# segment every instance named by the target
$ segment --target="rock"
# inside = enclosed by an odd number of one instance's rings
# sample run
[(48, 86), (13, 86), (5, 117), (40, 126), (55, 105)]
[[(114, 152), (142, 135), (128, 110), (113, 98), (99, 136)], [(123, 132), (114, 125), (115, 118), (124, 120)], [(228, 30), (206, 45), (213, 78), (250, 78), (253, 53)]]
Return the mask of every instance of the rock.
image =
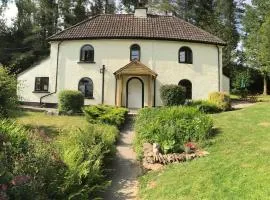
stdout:
[(159, 154), (160, 152), (160, 145), (156, 143), (155, 144), (154, 142), (152, 151), (154, 156)]
[(202, 151), (198, 150), (194, 153), (198, 156), (196, 157), (203, 157), (209, 155), (210, 153), (206, 151)]
[(59, 115), (58, 111), (50, 110), (49, 109), (46, 113), (47, 115), (54, 116), (58, 116)]
[(153, 157), (153, 145), (149, 143), (144, 143), (143, 146), (144, 157)]
[(156, 171), (164, 169), (164, 166), (162, 164), (156, 163), (155, 164), (143, 163), (143, 167), (148, 170), (151, 170)]

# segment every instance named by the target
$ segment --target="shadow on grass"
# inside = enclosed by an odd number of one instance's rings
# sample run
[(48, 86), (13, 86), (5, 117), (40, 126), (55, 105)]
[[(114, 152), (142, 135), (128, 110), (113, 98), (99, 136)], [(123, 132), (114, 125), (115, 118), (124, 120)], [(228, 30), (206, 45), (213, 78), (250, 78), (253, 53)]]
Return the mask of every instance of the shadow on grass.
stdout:
[(211, 139), (215, 137), (221, 133), (221, 129), (216, 127), (214, 127), (211, 132), (210, 134), (210, 138), (208, 139)]
[(22, 117), (29, 116), (29, 113), (28, 113), (24, 110), (20, 108), (18, 108), (10, 114), (10, 118), (13, 118), (11, 119), (16, 118)]
[(26, 128), (30, 130), (34, 133), (39, 135), (42, 138), (48, 139), (48, 138), (52, 139), (59, 135), (60, 129), (54, 126), (35, 126), (31, 125), (27, 124), (29, 125), (25, 125)]
[(203, 142), (202, 144), (204, 147), (207, 146), (213, 146), (211, 145), (215, 144), (216, 137), (223, 132), (220, 130), (222, 129), (214, 127), (211, 132), (208, 139)]

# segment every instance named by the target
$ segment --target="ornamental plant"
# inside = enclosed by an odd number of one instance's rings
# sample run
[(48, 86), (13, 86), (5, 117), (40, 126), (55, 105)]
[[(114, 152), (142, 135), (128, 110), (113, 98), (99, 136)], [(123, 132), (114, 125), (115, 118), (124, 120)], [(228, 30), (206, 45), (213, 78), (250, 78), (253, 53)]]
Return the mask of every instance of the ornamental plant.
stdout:
[(197, 108), (178, 106), (173, 107), (153, 108), (145, 108), (140, 110), (136, 119), (135, 124), (135, 130), (136, 134), (134, 143), (137, 154), (141, 159), (142, 153), (142, 147), (144, 143), (158, 143), (160, 146), (163, 153), (176, 153), (184, 151), (183, 147), (185, 143), (190, 142), (201, 142), (206, 140), (210, 137), (213, 125), (213, 121), (211, 117), (201, 112)]

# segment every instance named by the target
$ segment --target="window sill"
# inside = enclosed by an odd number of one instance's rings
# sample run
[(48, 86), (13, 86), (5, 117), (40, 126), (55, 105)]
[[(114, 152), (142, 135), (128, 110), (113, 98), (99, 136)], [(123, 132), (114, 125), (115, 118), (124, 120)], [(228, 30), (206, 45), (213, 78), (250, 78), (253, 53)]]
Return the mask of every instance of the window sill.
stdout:
[(178, 63), (181, 64), (188, 64), (192, 65), (193, 63), (180, 62)]
[(51, 92), (47, 91), (34, 91), (31, 93), (44, 93), (49, 94)]
[(93, 97), (84, 97), (84, 99), (93, 100), (95, 98)]
[(76, 63), (80, 64), (96, 64), (96, 62), (92, 61), (80, 61)]

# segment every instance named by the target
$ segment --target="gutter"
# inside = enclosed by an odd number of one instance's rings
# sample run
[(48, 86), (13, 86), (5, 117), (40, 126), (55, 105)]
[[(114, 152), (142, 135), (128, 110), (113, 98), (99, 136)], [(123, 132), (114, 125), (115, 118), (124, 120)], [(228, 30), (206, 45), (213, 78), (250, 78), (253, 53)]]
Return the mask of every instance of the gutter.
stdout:
[(220, 80), (221, 79), (220, 72), (221, 71), (220, 66), (221, 68), (220, 61), (220, 54), (219, 47), (220, 46), (216, 45), (218, 53), (218, 91), (220, 92), (221, 91), (221, 87)]
[(42, 105), (42, 100), (46, 97), (50, 96), (57, 93), (58, 82), (58, 78), (59, 64), (59, 55), (60, 45), (61, 45), (63, 41), (61, 41), (58, 43), (57, 54), (57, 59), (56, 68), (56, 72), (55, 79), (56, 77), (55, 84), (55, 91), (46, 95), (45, 95), (41, 97), (40, 98), (40, 105)]

